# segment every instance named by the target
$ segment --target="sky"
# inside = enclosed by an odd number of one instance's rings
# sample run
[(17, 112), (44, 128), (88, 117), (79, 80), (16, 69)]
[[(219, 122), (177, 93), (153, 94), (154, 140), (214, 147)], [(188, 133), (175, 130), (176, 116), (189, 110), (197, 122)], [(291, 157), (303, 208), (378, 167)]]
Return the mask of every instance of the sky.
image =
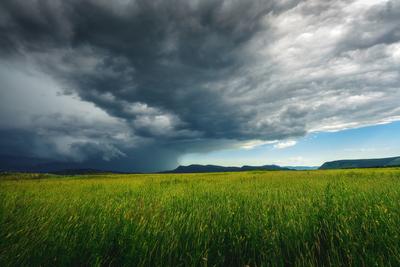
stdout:
[(400, 106), (400, 2), (387, 0), (305, 0), (223, 0), (114, 0), (1, 0), (0, 5), (0, 156), (14, 158), (25, 157), (75, 163), (88, 168), (128, 171), (156, 171), (174, 168), (179, 164), (204, 163), (224, 165), (259, 165), (273, 163), (283, 165), (319, 165), (325, 161), (346, 158), (364, 158), (400, 155), (399, 134)]

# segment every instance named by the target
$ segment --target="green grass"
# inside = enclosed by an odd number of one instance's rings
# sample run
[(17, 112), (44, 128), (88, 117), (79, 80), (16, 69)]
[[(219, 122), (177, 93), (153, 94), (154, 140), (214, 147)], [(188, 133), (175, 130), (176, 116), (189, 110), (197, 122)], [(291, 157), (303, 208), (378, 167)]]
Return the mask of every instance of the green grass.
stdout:
[(100, 175), (65, 177), (20, 174), (0, 176), (0, 266), (228, 266), (337, 266), (341, 265), (366, 266), (400, 266), (400, 169), (367, 169), (369, 170), (261, 172), (199, 174), (113, 175)]

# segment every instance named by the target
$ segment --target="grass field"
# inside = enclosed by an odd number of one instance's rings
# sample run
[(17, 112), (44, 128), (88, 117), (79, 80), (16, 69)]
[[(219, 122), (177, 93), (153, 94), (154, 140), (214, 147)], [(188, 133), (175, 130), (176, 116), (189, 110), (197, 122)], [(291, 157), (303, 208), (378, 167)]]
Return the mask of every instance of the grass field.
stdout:
[(0, 266), (228, 266), (341, 266), (345, 265), (362, 266), (400, 266), (400, 169), (370, 169), (364, 170), (267, 172), (196, 174), (114, 175), (100, 175), (65, 177), (23, 174), (5, 175), (0, 178)]

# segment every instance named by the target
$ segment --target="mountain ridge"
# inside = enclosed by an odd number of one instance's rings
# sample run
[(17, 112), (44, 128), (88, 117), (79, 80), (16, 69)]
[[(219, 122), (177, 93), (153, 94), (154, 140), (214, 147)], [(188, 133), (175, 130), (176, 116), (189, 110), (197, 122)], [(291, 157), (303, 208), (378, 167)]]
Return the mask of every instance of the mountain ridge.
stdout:
[[(244, 165), (240, 167), (234, 166), (224, 166), (208, 164), (209, 165), (193, 164), (185, 166), (181, 165), (174, 169), (170, 170), (155, 172), (158, 173), (198, 173), (221, 172), (261, 171), (304, 170), (302, 171), (321, 169), (319, 170), (332, 169), (370, 168), (395, 167), (400, 167), (400, 156), (398, 157), (364, 159), (349, 159), (330, 161), (326, 162), (319, 167), (311, 166), (292, 166), (266, 165), (256, 166)], [(104, 170), (92, 168), (81, 163), (75, 162), (68, 162), (56, 161), (47, 159), (30, 157), (21, 157), (6, 155), (0, 155), (0, 172), (28, 172), (66, 174), (84, 174), (107, 173), (141, 173), (139, 172), (127, 172), (112, 170)]]
[(210, 165), (190, 164), (192, 165), (187, 165), (185, 166), (181, 165), (176, 168), (172, 170), (160, 172), (161, 173), (196, 173), (219, 172), (234, 172), (247, 171), (266, 170), (270, 171), (289, 170), (293, 170), (285, 167), (281, 167), (277, 165), (269, 165), (255, 166), (243, 165), (242, 167), (228, 166)]
[(320, 170), (329, 169), (339, 169), (362, 168), (374, 168), (391, 167), (395, 167), (400, 166), (400, 157), (390, 157), (388, 158), (383, 158), (361, 159), (350, 159), (340, 160), (325, 162), (325, 163), (321, 165)]

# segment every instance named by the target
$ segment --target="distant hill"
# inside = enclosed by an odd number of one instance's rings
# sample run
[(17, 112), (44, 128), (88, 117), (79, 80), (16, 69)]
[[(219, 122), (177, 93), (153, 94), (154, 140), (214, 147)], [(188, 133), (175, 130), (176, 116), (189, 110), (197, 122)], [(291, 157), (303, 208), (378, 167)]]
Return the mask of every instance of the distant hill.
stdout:
[(218, 172), (236, 172), (243, 171), (266, 170), (271, 170), (275, 171), (280, 170), (291, 170), (288, 168), (282, 167), (275, 165), (252, 166), (247, 166), (247, 165), (240, 167), (229, 167), (214, 165), (204, 165), (192, 164), (194, 165), (184, 166), (180, 166), (173, 170), (161, 172), (164, 173), (195, 173)]
[(400, 157), (392, 157), (390, 158), (366, 159), (344, 160), (333, 161), (324, 163), (319, 169), (337, 169), (358, 168), (364, 168), (385, 167), (389, 167), (400, 166)]
[[(105, 170), (93, 169), (67, 169), (63, 170), (52, 171), (49, 173), (60, 175), (87, 175), (106, 174), (126, 174), (128, 173), (123, 172), (109, 171)], [(128, 174), (133, 174), (134, 173), (130, 173)]]
[[(18, 172), (41, 173), (50, 173), (62, 175), (72, 175), (112, 173), (139, 173), (137, 172), (123, 172), (112, 170), (91, 168), (89, 164), (74, 162), (64, 162), (41, 158), (25, 157), (6, 155), (0, 155), (0, 172)], [(184, 166), (180, 166), (173, 170), (161, 172), (162, 173), (194, 173), (217, 172), (235, 172), (242, 171), (265, 170), (290, 170), (290, 168), (282, 167), (275, 165), (252, 166), (232, 167), (228, 167), (213, 165), (198, 165), (194, 165)]]

